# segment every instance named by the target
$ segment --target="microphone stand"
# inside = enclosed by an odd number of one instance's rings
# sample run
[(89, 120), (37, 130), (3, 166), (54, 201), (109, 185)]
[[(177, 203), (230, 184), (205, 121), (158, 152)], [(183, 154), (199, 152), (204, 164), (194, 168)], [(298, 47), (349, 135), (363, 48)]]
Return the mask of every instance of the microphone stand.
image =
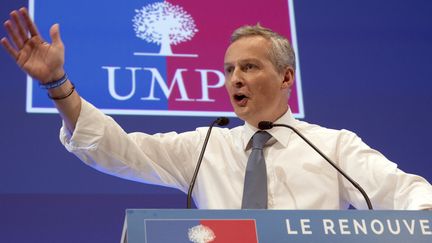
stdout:
[(313, 144), (296, 129), (293, 127), (289, 125), (283, 124), (275, 124), (271, 122), (267, 121), (263, 121), (258, 124), (258, 125), (260, 129), (265, 130), (272, 129), (270, 128), (277, 127), (285, 127), (290, 129), (293, 131), (300, 137), (311, 147), (319, 154), (333, 167), (357, 189), (361, 193), (365, 200), (367, 204), (369, 210), (373, 210), (373, 208), (370, 200), (368, 196), (362, 187), (355, 181), (343, 171), (340, 167), (324, 154)]
[(190, 183), (187, 195), (187, 209), (190, 209), (191, 207), (192, 192), (196, 181), (197, 177), (203, 158), (206, 148), (211, 132), (212, 129), (216, 124), (220, 126), (225, 126), (229, 123), (229, 119), (224, 117), (220, 117), (215, 120), (212, 123), (209, 127), (208, 131), (207, 132), (206, 137), (204, 141), (203, 146), (200, 153), (194, 173)]

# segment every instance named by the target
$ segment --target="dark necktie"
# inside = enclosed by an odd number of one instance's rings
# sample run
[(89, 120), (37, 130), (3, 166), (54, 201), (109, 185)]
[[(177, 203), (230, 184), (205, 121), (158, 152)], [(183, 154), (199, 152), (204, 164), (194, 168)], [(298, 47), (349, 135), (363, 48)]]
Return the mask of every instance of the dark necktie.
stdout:
[(263, 146), (271, 137), (270, 133), (263, 131), (258, 131), (253, 135), (252, 140), (252, 150), (248, 160), (245, 176), (243, 195), (242, 204), (242, 209), (267, 209), (267, 177), (266, 166), (263, 153)]

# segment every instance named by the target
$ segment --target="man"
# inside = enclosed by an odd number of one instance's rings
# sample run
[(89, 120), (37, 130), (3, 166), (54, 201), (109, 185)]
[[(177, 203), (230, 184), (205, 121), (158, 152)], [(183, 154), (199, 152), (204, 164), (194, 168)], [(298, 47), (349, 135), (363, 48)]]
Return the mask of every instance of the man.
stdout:
[[(432, 209), (432, 187), (426, 180), (418, 176), (404, 173), (382, 155), (365, 144), (353, 132), (328, 129), (296, 120), (292, 116), (287, 103), (294, 80), (295, 60), (291, 46), (286, 39), (268, 29), (258, 26), (244, 26), (234, 32), (231, 43), (225, 54), (224, 63), (226, 78), (226, 87), (236, 114), (245, 121), (245, 125), (230, 129), (215, 128), (209, 141), (193, 195), (198, 208), (222, 209), (257, 208), (284, 209), (344, 209), (350, 204), (361, 209), (367, 206), (360, 193), (320, 156), (309, 147), (294, 133), (288, 129), (276, 127), (265, 133), (257, 128), (260, 121), (268, 121), (290, 125), (299, 130), (364, 188), (376, 209)], [(64, 71), (64, 47), (60, 37), (59, 25), (53, 25), (50, 31), (53, 44), (45, 43), (24, 8), (11, 13), (11, 19), (4, 23), (11, 41), (3, 38), (1, 43), (22, 69), (40, 82), (54, 101), (64, 122), (60, 138), (65, 147), (87, 164), (106, 173), (136, 181), (173, 187), (187, 191), (207, 128), (199, 128), (194, 131), (178, 134), (174, 132), (162, 134), (125, 133), (115, 121), (98, 110), (79, 96)]]

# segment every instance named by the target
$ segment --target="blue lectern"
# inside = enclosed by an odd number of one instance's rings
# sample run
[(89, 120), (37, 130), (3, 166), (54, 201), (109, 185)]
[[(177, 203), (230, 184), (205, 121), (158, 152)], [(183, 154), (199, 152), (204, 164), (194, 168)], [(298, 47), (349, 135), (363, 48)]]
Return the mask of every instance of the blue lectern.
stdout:
[(276, 243), (280, 242), (301, 243), (330, 243), (347, 242), (351, 243), (364, 242), (391, 243), (432, 243), (432, 211), (371, 211), (349, 210), (344, 211), (328, 210), (217, 210), (171, 209), (165, 210), (127, 209), (125, 223), (121, 242), (136, 243), (166, 243), (170, 242), (181, 243), (191, 243), (217, 242), (231, 243), (235, 242), (244, 243)]

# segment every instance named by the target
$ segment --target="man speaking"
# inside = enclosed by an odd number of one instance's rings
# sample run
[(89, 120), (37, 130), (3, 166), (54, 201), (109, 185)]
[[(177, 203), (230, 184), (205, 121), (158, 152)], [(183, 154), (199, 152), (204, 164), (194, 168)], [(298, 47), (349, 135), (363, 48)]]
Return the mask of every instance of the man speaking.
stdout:
[[(193, 194), (197, 207), (204, 209), (229, 209), (252, 208), (285, 209), (346, 209), (350, 204), (359, 209), (365, 209), (371, 203), (375, 209), (392, 209), (419, 210), (432, 208), (432, 186), (423, 178), (399, 170), (395, 164), (368, 146), (355, 134), (349, 131), (329, 129), (294, 119), (287, 102), (294, 82), (295, 62), (294, 53), (287, 39), (272, 31), (259, 26), (242, 26), (234, 32), (224, 58), (225, 84), (234, 110), (238, 117), (245, 121), (244, 125), (230, 129), (215, 127), (207, 144)], [(80, 96), (64, 70), (64, 45), (60, 36), (59, 24), (50, 28), (51, 43), (46, 42), (40, 35), (35, 25), (31, 20), (25, 8), (11, 12), (11, 18), (4, 23), (10, 38), (2, 38), (1, 43), (10, 55), (23, 70), (39, 82), (54, 102), (63, 120), (60, 138), (65, 147), (88, 165), (106, 173), (131, 180), (177, 188), (185, 192), (188, 190), (208, 128), (198, 128), (194, 131), (179, 133), (172, 132), (163, 134), (127, 133), (110, 117), (105, 115)], [(342, 171), (360, 185), (369, 200), (344, 176)], [(265, 120), (270, 126), (261, 126)]]

